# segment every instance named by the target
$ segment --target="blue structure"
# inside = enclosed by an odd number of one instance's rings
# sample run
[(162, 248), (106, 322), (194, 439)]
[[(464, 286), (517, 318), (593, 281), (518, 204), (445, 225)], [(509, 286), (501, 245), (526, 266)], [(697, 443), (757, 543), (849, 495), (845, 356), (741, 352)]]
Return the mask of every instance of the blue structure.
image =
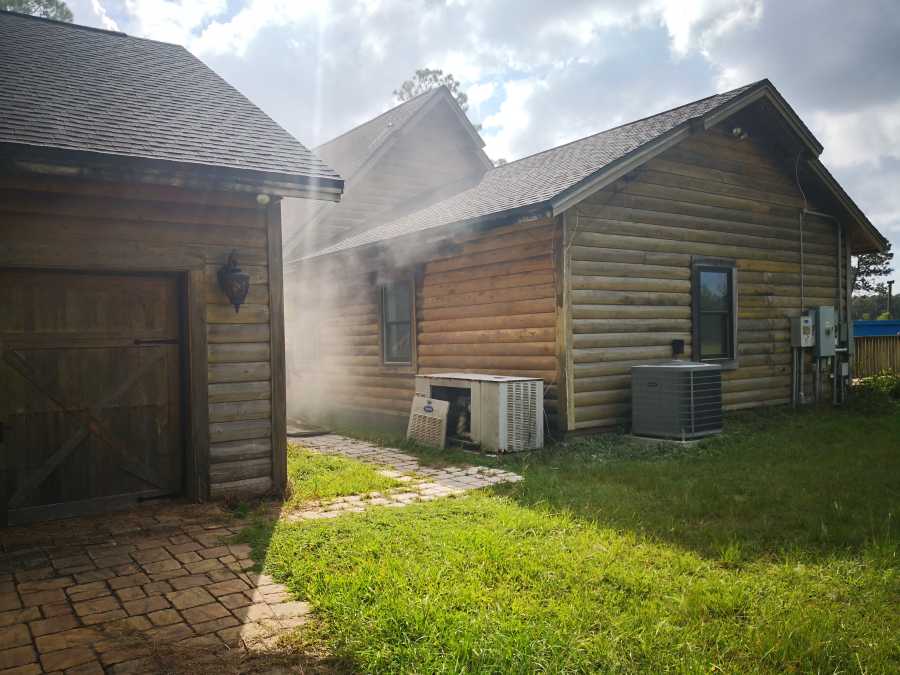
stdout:
[(854, 334), (855, 338), (866, 337), (893, 336), (900, 336), (900, 320), (856, 320), (854, 323)]

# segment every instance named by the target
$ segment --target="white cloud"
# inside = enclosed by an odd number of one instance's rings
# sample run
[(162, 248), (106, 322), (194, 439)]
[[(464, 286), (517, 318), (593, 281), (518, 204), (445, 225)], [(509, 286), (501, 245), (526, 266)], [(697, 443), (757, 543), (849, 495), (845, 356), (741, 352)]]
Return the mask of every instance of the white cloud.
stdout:
[(878, 164), (881, 158), (885, 156), (900, 157), (900, 99), (887, 103), (850, 111), (819, 111), (812, 114), (811, 121), (826, 149), (823, 158), (836, 168), (841, 168), (861, 164)]
[(527, 131), (531, 123), (531, 115), (529, 111), (529, 101), (538, 88), (545, 87), (545, 83), (532, 80), (516, 80), (503, 83), (505, 97), (497, 113), (489, 116), (482, 122), (486, 144), (485, 152), (493, 158), (515, 159), (518, 154), (514, 152), (513, 141), (515, 137)]
[(120, 30), (118, 25), (108, 14), (100, 0), (91, 0), (91, 7), (98, 18), (103, 28), (110, 30), (118, 31)]
[(228, 10), (226, 0), (126, 0), (125, 9), (133, 19), (137, 34), (163, 41), (187, 45), (191, 42), (196, 31), (206, 22)]
[(311, 29), (306, 23), (310, 19), (315, 24), (325, 20), (329, 14), (329, 2), (303, 2), (288, 0), (252, 0), (232, 17), (223, 21), (214, 20), (206, 26), (195, 36), (190, 36), (186, 42), (186, 46), (199, 55), (233, 54), (243, 58), (252, 43), (266, 27), (283, 26), (295, 25), (298, 31)]
[(469, 109), (479, 118), (481, 118), (480, 110), (482, 105), (493, 97), (496, 90), (496, 84), (490, 81), (474, 85), (466, 89), (466, 94), (468, 98)]
[(763, 5), (762, 0), (662, 0), (658, 10), (672, 40), (672, 48), (677, 55), (684, 55), (691, 49), (705, 50), (705, 46), (708, 42), (724, 38), (733, 30), (746, 30), (758, 22), (762, 15)]

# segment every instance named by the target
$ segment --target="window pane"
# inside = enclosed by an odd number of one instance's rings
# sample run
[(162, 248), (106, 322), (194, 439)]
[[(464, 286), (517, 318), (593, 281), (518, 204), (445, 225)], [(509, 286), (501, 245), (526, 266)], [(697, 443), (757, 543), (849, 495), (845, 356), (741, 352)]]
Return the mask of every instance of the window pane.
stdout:
[(412, 358), (411, 339), (411, 332), (412, 311), (410, 287), (409, 282), (397, 282), (384, 287), (382, 298), (382, 319), (384, 350), (383, 358), (386, 363), (411, 363)]
[(700, 310), (730, 311), (731, 300), (728, 287), (728, 273), (724, 271), (712, 271), (700, 270)]
[(729, 314), (700, 314), (700, 353), (702, 359), (715, 358), (727, 358), (729, 354), (728, 335)]
[(398, 282), (385, 287), (384, 292), (384, 317), (386, 322), (405, 321), (410, 321), (410, 297), (409, 284), (405, 282)]
[(406, 363), (411, 361), (411, 343), (410, 338), (411, 332), (409, 323), (395, 323), (385, 325), (385, 361), (396, 363)]

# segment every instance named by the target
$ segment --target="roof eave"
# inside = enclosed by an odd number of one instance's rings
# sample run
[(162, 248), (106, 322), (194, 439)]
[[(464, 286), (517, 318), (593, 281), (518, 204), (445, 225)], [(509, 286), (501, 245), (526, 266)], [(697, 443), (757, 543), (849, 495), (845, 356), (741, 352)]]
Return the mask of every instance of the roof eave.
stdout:
[(590, 195), (621, 178), (640, 166), (653, 157), (677, 144), (692, 133), (690, 119), (648, 143), (642, 145), (558, 194), (550, 200), (553, 215), (559, 215)]
[(704, 128), (710, 129), (747, 106), (759, 100), (766, 99), (782, 116), (791, 129), (796, 133), (812, 154), (819, 156), (825, 148), (768, 79), (761, 81), (732, 100), (713, 110), (703, 116)]
[(368, 253), (377, 250), (379, 246), (401, 243), (408, 239), (421, 239), (423, 235), (433, 235), (422, 240), (422, 244), (430, 244), (447, 238), (462, 230), (479, 227), (496, 227), (524, 220), (534, 220), (553, 217), (552, 206), (549, 201), (539, 203), (506, 210), (473, 218), (456, 221), (398, 236), (374, 241), (337, 251), (316, 253), (306, 256), (285, 261), (285, 268), (295, 268), (303, 263), (330, 258)]
[(19, 144), (0, 143), (0, 154), (3, 158), (0, 169), (7, 172), (80, 178), (105, 182), (133, 182), (190, 189), (263, 194), (281, 197), (292, 197), (339, 202), (345, 182), (339, 178), (316, 177), (229, 167), (161, 160), (129, 156)]
[(869, 249), (859, 249), (852, 251), (853, 255), (868, 253), (886, 253), (889, 242), (878, 230), (818, 158), (811, 158), (806, 163), (812, 171), (823, 183), (856, 223), (869, 240), (872, 245)]
[(483, 150), (486, 144), (478, 131), (472, 123), (457, 101), (453, 97), (445, 85), (439, 89), (443, 98), (448, 104), (468, 135), (475, 145), (478, 150), (479, 159), (486, 169), (494, 168), (494, 164)]
[(552, 200), (555, 215), (561, 213), (596, 191), (603, 188), (627, 174), (658, 154), (672, 147), (694, 132), (694, 124), (700, 124), (703, 130), (710, 129), (747, 106), (765, 97), (786, 120), (810, 151), (818, 156), (824, 148), (768, 80), (763, 80), (727, 103), (703, 115), (687, 120), (650, 142), (639, 147), (555, 196)]

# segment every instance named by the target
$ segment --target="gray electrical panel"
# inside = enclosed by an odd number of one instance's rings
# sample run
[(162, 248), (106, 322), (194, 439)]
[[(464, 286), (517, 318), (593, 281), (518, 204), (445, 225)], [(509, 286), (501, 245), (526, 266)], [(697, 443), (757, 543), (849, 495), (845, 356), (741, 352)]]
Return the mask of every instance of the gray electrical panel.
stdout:
[(835, 353), (836, 339), (836, 328), (834, 306), (821, 306), (814, 309), (815, 353), (816, 358), (820, 358), (833, 357)]
[(797, 348), (806, 348), (815, 346), (815, 334), (813, 328), (813, 318), (810, 314), (805, 314), (800, 316), (791, 318), (791, 346)]

